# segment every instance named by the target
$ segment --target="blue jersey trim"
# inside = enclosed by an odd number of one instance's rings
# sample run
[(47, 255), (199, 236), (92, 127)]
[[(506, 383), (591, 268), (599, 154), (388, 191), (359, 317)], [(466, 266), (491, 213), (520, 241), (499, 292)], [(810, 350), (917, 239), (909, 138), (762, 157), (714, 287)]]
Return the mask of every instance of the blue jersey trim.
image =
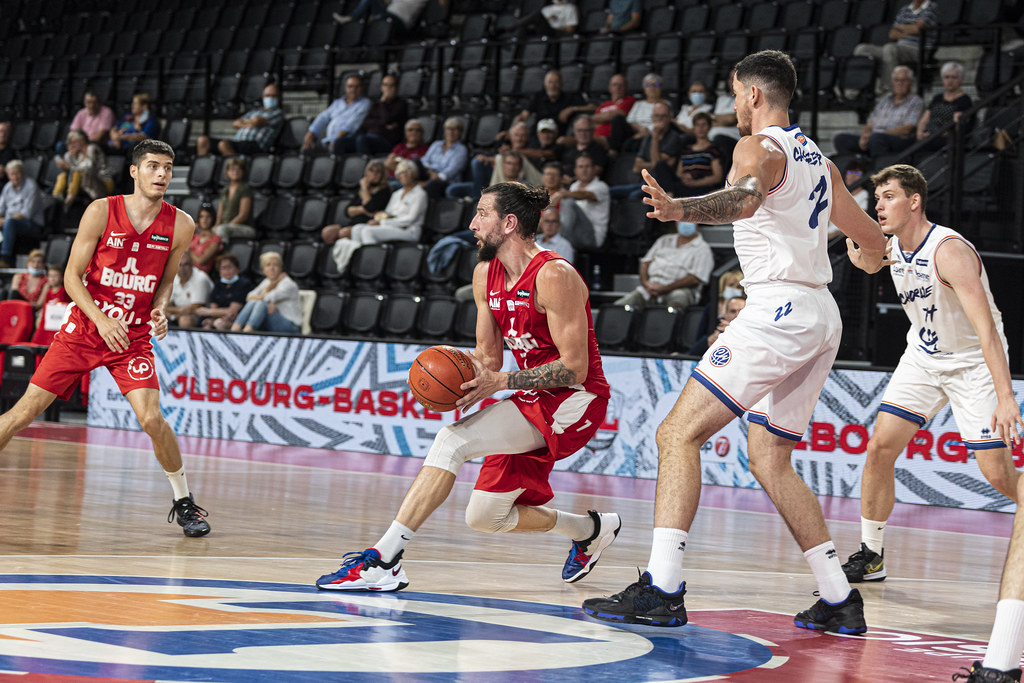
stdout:
[(741, 417), (745, 411), (742, 407), (730, 398), (713, 382), (696, 369), (692, 373), (693, 378), (704, 386), (734, 413), (737, 417)]
[(882, 402), (879, 407), (879, 411), (891, 414), (921, 426), (925, 425), (926, 419), (917, 414), (894, 405)]
[(781, 437), (797, 442), (801, 440), (802, 435), (794, 435), (793, 433), (774, 426), (770, 423), (765, 415), (758, 413), (750, 413), (748, 416), (748, 422), (762, 425), (769, 433)]

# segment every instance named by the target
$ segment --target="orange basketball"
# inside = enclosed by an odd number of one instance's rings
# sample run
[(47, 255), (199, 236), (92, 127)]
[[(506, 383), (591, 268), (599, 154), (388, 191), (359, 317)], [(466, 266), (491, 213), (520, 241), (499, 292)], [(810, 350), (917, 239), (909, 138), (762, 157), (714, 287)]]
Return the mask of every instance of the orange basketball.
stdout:
[(468, 356), (456, 348), (444, 344), (428, 348), (419, 354), (409, 371), (409, 384), (412, 392), (419, 403), (436, 412), (446, 412), (455, 409), (455, 402), (465, 394), (460, 385), (475, 377), (475, 371)]

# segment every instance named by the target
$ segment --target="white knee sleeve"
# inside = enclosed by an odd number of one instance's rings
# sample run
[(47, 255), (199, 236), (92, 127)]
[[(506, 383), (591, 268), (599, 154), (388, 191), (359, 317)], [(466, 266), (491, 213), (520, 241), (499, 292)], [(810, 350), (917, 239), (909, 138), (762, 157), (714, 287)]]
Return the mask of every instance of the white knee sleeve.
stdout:
[(475, 456), (467, 446), (467, 441), (462, 431), (456, 428), (456, 424), (447, 425), (439, 431), (430, 448), (424, 462), (424, 466), (431, 466), (446, 470), (456, 475), (463, 464)]
[(475, 530), (490, 533), (510, 532), (518, 525), (519, 515), (514, 502), (525, 489), (520, 488), (513, 491), (499, 493), (474, 490), (466, 510), (466, 522), (469, 527)]
[(525, 453), (545, 445), (543, 435), (522, 414), (511, 401), (504, 400), (491, 405), (442, 428), (437, 434), (425, 459), (424, 465), (436, 467), (456, 474), (464, 463), (475, 458), (500, 453)]

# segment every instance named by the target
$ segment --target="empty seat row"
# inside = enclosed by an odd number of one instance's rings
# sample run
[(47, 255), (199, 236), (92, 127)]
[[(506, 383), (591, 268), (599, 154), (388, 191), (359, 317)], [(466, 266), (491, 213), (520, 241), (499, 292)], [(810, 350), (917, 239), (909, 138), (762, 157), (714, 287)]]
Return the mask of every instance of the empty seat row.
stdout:
[(385, 294), (370, 292), (351, 292), (321, 289), (318, 293), (311, 321), (311, 328), (315, 334), (340, 335), (407, 341), (415, 340), (430, 344), (471, 340), (475, 338), (476, 304), (471, 300), (460, 302), (449, 296), (422, 296), (414, 294)]
[(686, 353), (697, 340), (697, 330), (704, 311), (704, 306), (692, 306), (682, 310), (672, 307), (656, 306), (640, 308), (607, 304), (598, 309), (594, 324), (597, 341), (602, 351), (626, 351), (650, 353)]

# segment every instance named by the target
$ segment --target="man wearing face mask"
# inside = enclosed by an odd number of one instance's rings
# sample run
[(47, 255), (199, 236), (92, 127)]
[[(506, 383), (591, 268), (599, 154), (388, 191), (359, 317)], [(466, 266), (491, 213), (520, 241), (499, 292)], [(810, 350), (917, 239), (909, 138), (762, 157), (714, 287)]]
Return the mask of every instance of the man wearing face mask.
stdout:
[(658, 239), (641, 260), (639, 273), (640, 285), (631, 292), (615, 301), (615, 305), (645, 306), (666, 305), (681, 308), (698, 303), (701, 287), (707, 284), (714, 265), (714, 258), (710, 247), (698, 232), (695, 224), (690, 222), (679, 222), (676, 226), (676, 232), (664, 235)]
[(284, 115), (280, 103), (280, 91), (276, 84), (271, 83), (264, 88), (262, 98), (262, 107), (254, 109), (233, 121), (232, 125), (236, 132), (232, 139), (214, 140), (204, 135), (197, 140), (196, 151), (198, 156), (208, 155), (214, 147), (221, 154), (228, 157), (237, 154), (247, 155), (268, 152), (279, 134), (284, 122)]

